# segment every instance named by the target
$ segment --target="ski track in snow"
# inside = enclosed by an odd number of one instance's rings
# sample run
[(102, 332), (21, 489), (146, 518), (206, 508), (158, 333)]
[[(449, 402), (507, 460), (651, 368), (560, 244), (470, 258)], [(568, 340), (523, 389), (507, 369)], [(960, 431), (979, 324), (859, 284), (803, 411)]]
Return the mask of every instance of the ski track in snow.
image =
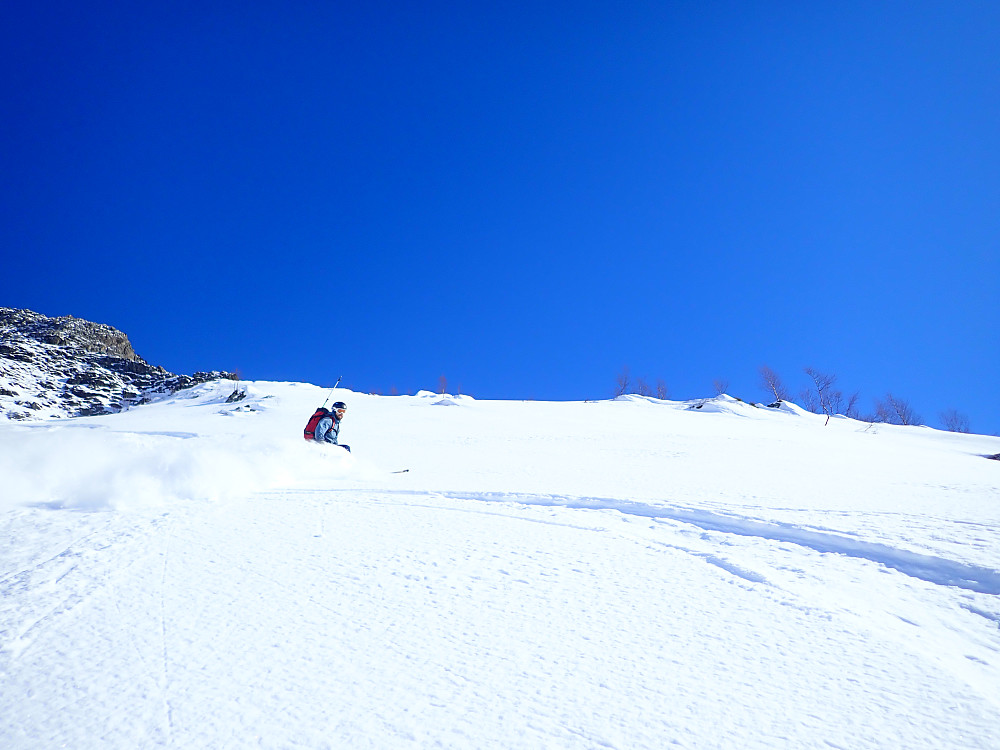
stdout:
[[(429, 498), (442, 501), (465, 501), (513, 507), (562, 508), (572, 510), (605, 512), (654, 521), (658, 525), (668, 522), (698, 529), (697, 540), (710, 546), (711, 551), (700, 550), (693, 547), (639, 535), (639, 542), (678, 551), (701, 560), (749, 584), (761, 584), (791, 594), (790, 586), (776, 584), (759, 570), (765, 556), (761, 550), (780, 553), (785, 545), (802, 547), (830, 561), (844, 559), (834, 573), (841, 576), (852, 560), (864, 561), (931, 585), (930, 593), (939, 597), (953, 598), (952, 588), (973, 592), (966, 595), (986, 607), (963, 601), (953, 605), (988, 621), (991, 627), (1000, 629), (1000, 609), (992, 586), (998, 574), (991, 569), (897, 549), (888, 545), (868, 543), (840, 534), (813, 531), (788, 524), (768, 524), (738, 516), (724, 516), (714, 512), (672, 508), (618, 500), (553, 496), (532, 496), (521, 493), (475, 493), (441, 492), (430, 493), (391, 490), (383, 492), (387, 497), (406, 496), (418, 503)], [(979, 686), (983, 695), (1000, 706), (1000, 682), (996, 674), (971, 676), (961, 667), (960, 676)], [(557, 525), (585, 531), (610, 532), (609, 528), (585, 524), (583, 515), (576, 523), (518, 516), (519, 521)], [(818, 603), (802, 604), (798, 590), (795, 604), (785, 600), (783, 604), (812, 611), (816, 608), (829, 609), (832, 601), (829, 590), (822, 588)], [(776, 570), (798, 579), (810, 577), (799, 567), (787, 564), (787, 557), (797, 558), (795, 551), (774, 565)], [(977, 657), (957, 652), (953, 655), (960, 663), (966, 659), (992, 666), (996, 657), (986, 662)], [(905, 630), (899, 634), (900, 643), (914, 649), (914, 632)], [(734, 548), (734, 542), (724, 538), (731, 535), (750, 544), (750, 553)], [(455, 512), (511, 516), (467, 507), (448, 509)], [(984, 644), (989, 651), (1000, 653), (1000, 647), (989, 632)], [(918, 629), (921, 624), (893, 612), (889, 617)], [(924, 655), (936, 659), (935, 645), (927, 643)], [(730, 558), (741, 551), (746, 559), (736, 563)], [(635, 527), (630, 527), (626, 536), (635, 536)], [(445, 508), (440, 503), (421, 507)], [(344, 490), (349, 497), (357, 492)], [(857, 604), (849, 600), (847, 608)], [(682, 537), (693, 533), (682, 531)]]
[(769, 524), (737, 516), (726, 516), (703, 510), (686, 510), (642, 503), (609, 499), (538, 496), (504, 493), (444, 493), (445, 496), (475, 498), (492, 502), (515, 502), (532, 505), (548, 505), (587, 510), (614, 510), (624, 514), (659, 520), (669, 520), (689, 524), (706, 530), (796, 544), (823, 553), (839, 554), (870, 561), (934, 584), (956, 587), (991, 595), (1000, 595), (1000, 571), (898, 549), (882, 544), (866, 542), (839, 534), (814, 531), (786, 524)]
[[(47, 718), (23, 710), (0, 721), (0, 744), (13, 748), (98, 744), (116, 747), (423, 747), (427, 746), (564, 747), (772, 747), (776, 737), (791, 736), (803, 747), (987, 747), (977, 740), (998, 714), (984, 691), (997, 686), (989, 655), (958, 674), (943, 660), (914, 661), (904, 687), (886, 657), (906, 641), (868, 621), (859, 640), (856, 618), (825, 591), (788, 585), (789, 542), (822, 554), (845, 545), (777, 525), (763, 534), (760, 524), (710, 513), (615, 501), (499, 494), (342, 490), (273, 492), (215, 506), (180, 508), (153, 516), (117, 516), (31, 568), (5, 576), (0, 594), (22, 606), (2, 613), (2, 706), (20, 689), (50, 709)], [(962, 704), (918, 714), (946, 672), (969, 687)], [(824, 703), (851, 707), (853, 722), (838, 729), (827, 717)], [(905, 713), (910, 729), (883, 726), (891, 712)], [(774, 714), (776, 707), (794, 699), (801, 708), (792, 718)], [(745, 563), (734, 543), (754, 545), (755, 568)], [(26, 681), (39, 669), (50, 676), (44, 685)], [(94, 677), (90, 686), (74, 682), (81, 669)], [(699, 562), (719, 571), (721, 578), (690, 567)], [(245, 738), (229, 734), (235, 725), (253, 728)], [(869, 559), (856, 554), (842, 559), (845, 566)], [(920, 628), (896, 617), (901, 632)], [(749, 651), (744, 644), (748, 631), (757, 634)], [(484, 537), (482, 515), (492, 516)], [(678, 589), (675, 580), (699, 582)]]
[[(829, 531), (817, 531), (785, 523), (766, 523), (735, 515), (723, 515), (712, 511), (674, 508), (668, 506), (602, 498), (581, 498), (553, 495), (530, 495), (518, 493), (435, 492), (435, 497), (477, 500), (485, 502), (558, 507), (582, 510), (606, 510), (658, 521), (673, 521), (698, 527), (704, 530), (798, 545), (825, 554), (837, 554), (869, 561), (933, 584), (951, 586), (989, 595), (1000, 595), (1000, 571), (900, 549), (885, 544), (868, 542)], [(423, 496), (427, 493), (400, 490), (384, 490), (388, 494)], [(716, 558), (708, 561), (718, 565), (722, 562)], [(752, 581), (757, 574), (746, 572)]]

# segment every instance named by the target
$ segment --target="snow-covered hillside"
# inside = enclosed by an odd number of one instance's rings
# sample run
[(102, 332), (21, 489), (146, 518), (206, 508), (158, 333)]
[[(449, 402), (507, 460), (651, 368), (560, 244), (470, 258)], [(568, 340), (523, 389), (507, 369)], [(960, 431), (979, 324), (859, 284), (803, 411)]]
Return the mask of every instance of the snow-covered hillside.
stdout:
[(349, 408), (340, 437), (354, 452), (303, 442), (301, 426), (328, 393), (303, 383), (251, 383), (247, 399), (227, 404), (233, 384), (218, 380), (117, 415), (0, 425), (0, 746), (4, 748), (452, 748), (995, 748), (1000, 731), (1000, 461), (1000, 439), (822, 418), (798, 410), (757, 408), (726, 397), (690, 405), (636, 397), (589, 403), (503, 402), (434, 395), (380, 397), (337, 391)]

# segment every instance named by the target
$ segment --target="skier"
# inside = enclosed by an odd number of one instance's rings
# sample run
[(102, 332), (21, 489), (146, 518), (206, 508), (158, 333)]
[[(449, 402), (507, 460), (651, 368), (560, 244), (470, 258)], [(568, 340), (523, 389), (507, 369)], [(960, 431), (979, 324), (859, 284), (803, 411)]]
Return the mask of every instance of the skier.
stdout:
[(312, 438), (318, 443), (328, 443), (339, 446), (350, 452), (350, 446), (338, 444), (338, 437), (341, 422), (346, 412), (346, 403), (339, 401), (332, 404), (332, 412), (322, 409), (317, 411), (310, 423), (318, 416), (312, 436), (306, 433), (306, 439)]

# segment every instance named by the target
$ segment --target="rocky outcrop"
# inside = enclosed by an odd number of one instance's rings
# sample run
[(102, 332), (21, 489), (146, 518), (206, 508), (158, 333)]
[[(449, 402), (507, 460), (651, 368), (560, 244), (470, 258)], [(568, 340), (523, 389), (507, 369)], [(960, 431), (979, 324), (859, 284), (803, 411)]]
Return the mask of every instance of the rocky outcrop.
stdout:
[(136, 354), (126, 335), (113, 327), (68, 316), (52, 318), (27, 310), (0, 307), (0, 418), (20, 420), (60, 417), (90, 416), (116, 412), (206, 381), (234, 377), (224, 372), (200, 372), (190, 376), (174, 374), (148, 363)]
[(57, 318), (50, 318), (28, 310), (0, 308), (0, 332), (6, 333), (9, 328), (15, 330), (24, 336), (45, 344), (76, 347), (85, 352), (104, 354), (130, 361), (142, 361), (135, 352), (125, 334), (110, 326), (69, 316)]

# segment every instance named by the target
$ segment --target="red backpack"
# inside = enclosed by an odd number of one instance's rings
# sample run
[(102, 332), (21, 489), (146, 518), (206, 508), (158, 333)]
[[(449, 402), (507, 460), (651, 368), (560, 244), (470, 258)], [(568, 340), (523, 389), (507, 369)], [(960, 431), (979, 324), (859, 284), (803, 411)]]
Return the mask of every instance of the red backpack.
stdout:
[(329, 416), (335, 419), (329, 410), (324, 407), (319, 407), (309, 419), (305, 427), (303, 436), (305, 440), (315, 440), (315, 431), (319, 421), (325, 417)]

